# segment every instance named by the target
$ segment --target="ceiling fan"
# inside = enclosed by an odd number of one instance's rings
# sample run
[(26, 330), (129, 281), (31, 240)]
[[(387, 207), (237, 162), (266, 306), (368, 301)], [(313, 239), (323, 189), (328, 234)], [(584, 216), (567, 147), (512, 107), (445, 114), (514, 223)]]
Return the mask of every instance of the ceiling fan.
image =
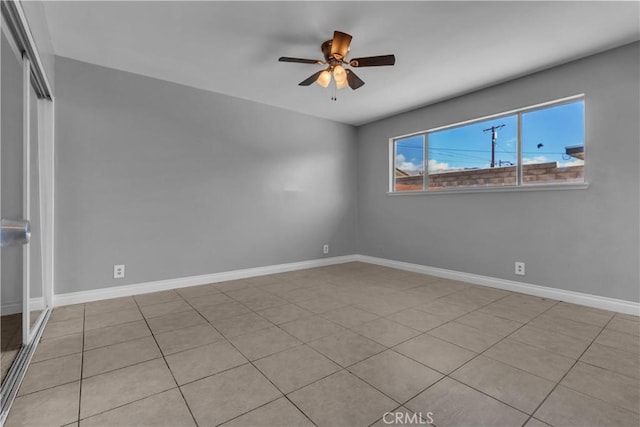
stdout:
[(279, 62), (287, 62), (322, 65), (329, 65), (326, 69), (316, 72), (308, 78), (299, 83), (300, 86), (309, 86), (315, 82), (324, 88), (328, 87), (333, 77), (336, 86), (339, 90), (348, 85), (353, 90), (357, 89), (365, 84), (352, 70), (343, 68), (343, 64), (347, 64), (352, 67), (391, 66), (395, 64), (395, 56), (391, 54), (387, 55), (364, 57), (347, 60), (346, 58), (349, 51), (352, 36), (348, 34), (338, 31), (334, 31), (333, 39), (325, 41), (321, 46), (321, 50), (324, 56), (325, 60), (319, 60), (284, 57), (279, 58)]

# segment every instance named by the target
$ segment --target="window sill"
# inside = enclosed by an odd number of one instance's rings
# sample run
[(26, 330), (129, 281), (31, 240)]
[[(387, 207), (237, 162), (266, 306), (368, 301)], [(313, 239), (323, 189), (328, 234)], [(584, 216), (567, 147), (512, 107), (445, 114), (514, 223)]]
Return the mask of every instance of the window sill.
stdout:
[(584, 190), (589, 188), (589, 183), (572, 184), (542, 184), (534, 185), (512, 186), (477, 188), (463, 188), (444, 190), (418, 191), (387, 192), (387, 196), (406, 196), (443, 195), (458, 194), (481, 193), (519, 192), (542, 191), (575, 190)]

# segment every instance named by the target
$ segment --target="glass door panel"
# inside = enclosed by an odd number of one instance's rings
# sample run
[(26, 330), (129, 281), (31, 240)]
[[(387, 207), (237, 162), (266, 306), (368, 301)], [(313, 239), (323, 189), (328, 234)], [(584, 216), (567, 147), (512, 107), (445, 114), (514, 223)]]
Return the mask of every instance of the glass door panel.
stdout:
[[(24, 218), (23, 204), (23, 175), (24, 171), (23, 154), (23, 115), (24, 111), (23, 76), (23, 64), (22, 59), (11, 38), (2, 30), (0, 50), (0, 94), (1, 100), (0, 111), (1, 115), (0, 164), (0, 211), (2, 219), (18, 220)], [(0, 362), (3, 380), (18, 354), (23, 342), (24, 335), (23, 326), (23, 246), (2, 247), (0, 254), (0, 324), (2, 337)]]
[(40, 179), (38, 133), (38, 98), (33, 87), (29, 84), (29, 94), (28, 98), (29, 110), (29, 194), (30, 202), (28, 216), (30, 222), (31, 236), (29, 247), (29, 260), (28, 264), (29, 272), (29, 321), (30, 333), (34, 333), (33, 328), (36, 324), (44, 308), (42, 270), (42, 248), (40, 212)]

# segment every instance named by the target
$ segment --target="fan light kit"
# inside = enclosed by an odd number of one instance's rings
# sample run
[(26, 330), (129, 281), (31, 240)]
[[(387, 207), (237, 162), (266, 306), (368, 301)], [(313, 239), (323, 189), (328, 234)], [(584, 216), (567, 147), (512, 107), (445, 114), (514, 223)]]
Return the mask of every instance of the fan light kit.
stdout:
[[(359, 88), (365, 84), (354, 72), (349, 69), (345, 69), (343, 65), (348, 65), (355, 68), (360, 67), (385, 66), (390, 66), (395, 64), (395, 55), (386, 55), (366, 57), (352, 59), (347, 61), (346, 57), (349, 51), (352, 36), (348, 34), (338, 31), (334, 31), (333, 39), (325, 41), (321, 46), (321, 50), (325, 59), (324, 61), (318, 60), (284, 57), (279, 58), (279, 62), (288, 62), (321, 65), (329, 65), (326, 69), (316, 72), (308, 78), (299, 83), (300, 86), (308, 86), (315, 83), (327, 89), (333, 79), (336, 89), (341, 89), (347, 86), (354, 90)], [(331, 100), (337, 100), (334, 94)]]

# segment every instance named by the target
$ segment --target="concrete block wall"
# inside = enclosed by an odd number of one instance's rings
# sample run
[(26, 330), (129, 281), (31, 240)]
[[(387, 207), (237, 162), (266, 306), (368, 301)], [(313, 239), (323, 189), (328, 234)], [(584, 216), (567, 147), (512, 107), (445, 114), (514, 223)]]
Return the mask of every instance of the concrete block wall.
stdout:
[[(511, 166), (501, 167), (454, 171), (429, 174), (428, 179), (429, 190), (436, 190), (450, 187), (469, 186), (500, 185), (514, 185), (516, 181), (516, 166)], [(584, 175), (584, 165), (559, 167), (557, 162), (548, 162), (546, 163), (523, 165), (523, 182), (528, 184), (559, 182), (565, 183), (582, 182)], [(405, 177), (396, 177), (396, 191), (411, 191), (422, 190), (422, 176), (409, 176)]]

